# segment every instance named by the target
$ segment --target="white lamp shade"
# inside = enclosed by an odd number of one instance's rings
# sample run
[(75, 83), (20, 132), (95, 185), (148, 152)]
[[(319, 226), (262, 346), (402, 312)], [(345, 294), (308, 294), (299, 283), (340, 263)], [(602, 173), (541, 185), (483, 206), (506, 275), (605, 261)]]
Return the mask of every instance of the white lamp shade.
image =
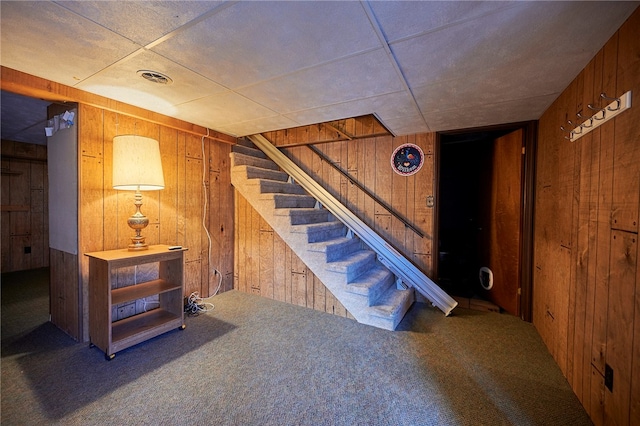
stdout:
[(113, 188), (120, 190), (159, 190), (164, 188), (164, 182), (161, 159), (158, 141), (154, 139), (135, 135), (122, 135), (114, 137), (113, 142)]

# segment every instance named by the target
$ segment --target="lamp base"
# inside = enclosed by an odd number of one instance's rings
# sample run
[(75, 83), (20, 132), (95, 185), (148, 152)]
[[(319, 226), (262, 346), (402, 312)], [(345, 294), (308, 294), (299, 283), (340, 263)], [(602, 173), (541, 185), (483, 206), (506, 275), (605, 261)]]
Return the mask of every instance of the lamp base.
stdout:
[(149, 222), (148, 218), (141, 213), (140, 208), (142, 204), (142, 197), (140, 192), (138, 189), (135, 194), (135, 200), (136, 212), (130, 217), (129, 217), (127, 222), (130, 228), (136, 232), (135, 236), (131, 237), (131, 243), (128, 247), (128, 251), (134, 251), (147, 250), (148, 246), (145, 241), (145, 237), (141, 235), (141, 231), (147, 226)]
[(135, 251), (148, 250), (148, 244), (146, 244), (144, 236), (139, 238), (137, 236), (131, 238), (132, 243), (128, 246), (128, 250), (131, 251)]

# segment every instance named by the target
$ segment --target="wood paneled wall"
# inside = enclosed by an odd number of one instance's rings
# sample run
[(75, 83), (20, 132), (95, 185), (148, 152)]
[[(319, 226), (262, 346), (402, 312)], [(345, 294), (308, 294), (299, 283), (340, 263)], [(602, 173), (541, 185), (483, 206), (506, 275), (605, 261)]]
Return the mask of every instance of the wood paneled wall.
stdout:
[[(185, 253), (185, 296), (197, 291), (203, 297), (214, 293), (222, 276), (221, 292), (233, 288), (233, 189), (230, 183), (229, 155), (232, 145), (214, 141), (158, 124), (109, 111), (101, 108), (79, 104), (80, 200), (79, 228), (81, 253), (128, 247), (133, 231), (127, 226), (127, 219), (135, 210), (133, 203), (133, 192), (112, 190), (112, 140), (115, 135), (134, 134), (158, 139), (160, 145), (165, 183), (163, 191), (144, 191), (142, 211), (151, 221), (143, 233), (148, 244), (181, 245), (189, 249)], [(84, 255), (80, 257), (84, 307), (83, 318), (87, 319), (88, 261)], [(136, 304), (117, 307), (124, 317), (145, 307)], [(123, 271), (118, 280), (129, 282), (134, 271)], [(209, 239), (202, 223), (206, 224), (211, 240), (211, 250), (209, 255)], [(141, 275), (149, 271), (136, 271)]]
[(1, 272), (9, 272), (49, 266), (48, 209), (47, 146), (2, 140), (2, 150), (1, 203), (2, 207), (1, 220), (2, 235), (1, 252)]
[[(434, 133), (399, 137), (389, 136), (320, 144), (314, 146), (358, 182), (403, 216), (423, 233), (424, 237), (419, 236), (379, 204), (367, 196), (352, 183), (305, 146), (290, 147), (284, 150), (287, 155), (384, 238), (402, 252), (429, 276), (433, 269), (432, 254), (434, 209), (427, 206), (427, 197), (434, 194)], [(325, 287), (283, 242), (240, 195), (236, 195), (236, 289), (344, 316), (350, 316)], [(390, 164), (390, 158), (395, 148), (405, 143), (413, 143), (421, 147), (425, 155), (424, 165), (417, 174), (407, 177), (394, 173)], [(299, 134), (295, 133), (296, 143), (300, 143)], [(285, 141), (279, 141), (283, 145), (290, 145)]]
[(236, 191), (235, 200), (235, 253), (234, 283), (237, 290), (263, 296), (268, 298), (290, 303), (341, 316), (352, 317), (344, 307), (251, 206), (246, 199)]
[[(539, 122), (534, 238), (533, 321), (548, 348), (596, 425), (605, 424), (627, 425), (640, 424), (640, 283), (638, 237), (640, 202), (640, 108), (637, 101), (640, 94), (640, 11), (639, 8), (600, 51), (546, 112)], [(593, 115), (587, 104), (606, 106), (610, 101), (598, 99), (602, 92), (614, 98), (630, 90), (634, 93), (633, 107), (572, 143), (560, 129), (568, 121), (582, 123), (575, 113), (587, 117)], [(613, 389), (605, 387), (605, 376), (612, 371)]]

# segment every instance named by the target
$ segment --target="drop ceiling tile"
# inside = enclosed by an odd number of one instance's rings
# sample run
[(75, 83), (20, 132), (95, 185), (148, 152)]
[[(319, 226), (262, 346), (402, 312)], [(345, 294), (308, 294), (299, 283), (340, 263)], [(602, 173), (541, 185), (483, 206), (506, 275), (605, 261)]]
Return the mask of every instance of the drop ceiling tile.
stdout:
[(405, 92), (396, 92), (367, 98), (305, 110), (291, 112), (285, 115), (302, 125), (313, 124), (335, 120), (371, 114), (377, 115), (381, 120), (385, 121), (397, 118), (410, 116), (421, 121), (423, 125), (424, 123), (415, 104), (409, 94)]
[[(3, 140), (8, 140), (46, 145), (47, 140), (44, 129), (47, 119), (47, 108), (50, 104), (50, 102), (19, 95), (10, 92), (0, 91), (0, 101), (2, 121), (0, 128), (0, 135)], [(9, 120), (5, 119), (10, 116)]]
[(256, 103), (251, 100), (230, 91), (224, 93), (218, 94), (187, 102), (180, 105), (173, 116), (203, 126), (217, 130), (222, 126), (228, 126), (232, 124), (271, 117), (278, 117), (277, 113)]
[(141, 45), (145, 45), (167, 34), (194, 19), (218, 7), (223, 1), (88, 1), (62, 1), (57, 3), (74, 12), (96, 23)]
[(454, 109), (429, 112), (425, 112), (425, 117), (430, 128), (440, 131), (466, 129), (509, 123), (533, 120), (537, 120), (559, 95), (559, 92), (527, 99), (525, 101), (519, 100), (488, 104), (480, 108), (459, 103)]
[(501, 1), (497, 2), (491, 1), (487, 2), (479, 1), (373, 1), (369, 3), (389, 43), (402, 39), (423, 34), (458, 23), (470, 20), (512, 5), (517, 2)]
[(51, 2), (24, 2), (2, 1), (1, 5), (2, 23), (1, 27), (2, 53), (1, 60), (3, 66), (71, 86), (95, 73), (139, 48), (136, 44), (125, 38), (118, 35)]
[[(485, 16), (418, 37), (392, 44), (392, 49), (411, 87), (437, 83), (468, 76), (478, 72), (494, 73), (500, 69), (507, 70), (514, 64), (529, 62), (534, 67), (539, 64), (562, 61), (566, 73), (560, 78), (566, 86), (602, 46), (594, 40), (605, 40), (612, 34), (611, 29), (598, 27), (598, 18), (604, 15), (620, 24), (628, 12), (629, 7), (619, 3), (605, 4), (601, 2), (521, 2), (516, 5)], [(513, 73), (509, 79), (525, 82), (524, 76)], [(575, 26), (565, 24), (576, 19), (584, 21), (583, 25)], [(558, 43), (559, 38), (570, 43)], [(541, 75), (546, 70), (540, 70)]]
[(238, 92), (280, 113), (285, 114), (293, 111), (309, 109), (382, 95), (403, 90), (404, 86), (383, 49), (374, 51), (311, 68), (244, 88)]
[(395, 136), (399, 136), (418, 133), (423, 133), (432, 131), (424, 120), (421, 115), (413, 115), (385, 120), (381, 119), (380, 121), (384, 124), (386, 128), (390, 130)]
[(380, 42), (360, 4), (356, 2), (239, 2), (229, 7), (154, 47), (153, 50), (179, 63), (188, 64), (191, 69), (229, 88), (233, 89), (354, 54), (380, 47)]
[(528, 84), (523, 84), (519, 81), (510, 80), (508, 75), (504, 75), (501, 71), (498, 75), (484, 74), (472, 75), (467, 78), (463, 78), (447, 81), (445, 83), (428, 85), (415, 88), (414, 92), (421, 111), (426, 114), (433, 112), (444, 111), (455, 109), (460, 105), (467, 107), (482, 108), (486, 105), (491, 104), (508, 102), (531, 98), (543, 95), (558, 93), (545, 87), (545, 81), (529, 81)]
[[(161, 56), (149, 51), (140, 51), (142, 52), (113, 65), (83, 81), (76, 86), (80, 89), (151, 110), (161, 107), (161, 112), (166, 114), (176, 110), (176, 106), (185, 102), (211, 95), (226, 92), (225, 88)], [(152, 70), (166, 75), (173, 80), (172, 84), (166, 85), (153, 83), (143, 78), (136, 73), (140, 70)]]
[(298, 127), (302, 125), (284, 116), (274, 116), (260, 119), (234, 123), (232, 124), (219, 126), (216, 130), (233, 136), (240, 137), (265, 132), (291, 128)]

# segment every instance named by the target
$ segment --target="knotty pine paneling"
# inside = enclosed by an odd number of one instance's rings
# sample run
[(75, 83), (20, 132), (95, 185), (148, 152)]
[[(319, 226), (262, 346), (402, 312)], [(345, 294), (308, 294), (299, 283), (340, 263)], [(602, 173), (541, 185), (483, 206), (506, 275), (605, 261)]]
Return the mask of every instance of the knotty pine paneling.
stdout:
[[(600, 93), (618, 97), (630, 89), (635, 97), (640, 93), (640, 40), (637, 36), (640, 25), (639, 8), (596, 55), (540, 119), (538, 139), (534, 236), (533, 323), (579, 399), (596, 425), (607, 424), (627, 425), (640, 424), (640, 305), (640, 273), (638, 267), (638, 225), (640, 213), (640, 109), (636, 105), (571, 144), (559, 128), (568, 121), (583, 122), (575, 115), (592, 116), (588, 104), (604, 106), (610, 102), (600, 100)], [(605, 387), (605, 369), (608, 365), (613, 371), (613, 387)]]
[(50, 269), (50, 310), (51, 322), (61, 329), (70, 336), (76, 340), (81, 340), (82, 336), (81, 330), (83, 306), (82, 298), (79, 292), (78, 279), (78, 256), (76, 255), (53, 249), (50, 249), (51, 264)]
[(2, 272), (8, 272), (38, 268), (49, 266), (48, 229), (48, 192), (47, 157), (46, 146), (9, 141), (2, 140), (2, 174), (1, 178), (2, 208), (2, 253), (0, 265)]
[[(311, 176), (319, 182), (334, 196), (358, 214), (360, 218), (411, 260), (428, 275), (433, 271), (432, 257), (433, 231), (433, 208), (427, 206), (427, 197), (434, 195), (434, 169), (435, 159), (433, 154), (434, 134), (420, 134), (411, 136), (394, 137), (388, 136), (321, 144), (314, 146), (320, 151), (333, 163), (349, 174), (350, 177), (371, 192), (419, 229), (425, 236), (420, 237), (381, 205), (359, 190), (305, 146), (285, 148), (284, 152)], [(425, 161), (421, 170), (413, 176), (405, 177), (394, 173), (390, 165), (390, 158), (395, 148), (406, 143), (414, 143), (421, 147), (425, 155)]]
[(235, 199), (235, 246), (236, 250), (235, 269), (235, 281), (237, 290), (341, 316), (351, 317), (339, 300), (335, 299), (322, 283), (306, 266), (240, 194), (236, 192)]
[[(141, 210), (150, 219), (150, 224), (143, 232), (148, 244), (182, 245), (188, 249), (185, 255), (185, 297), (194, 291), (205, 297), (216, 291), (221, 276), (220, 291), (233, 289), (233, 240), (234, 218), (230, 213), (233, 207), (233, 191), (230, 182), (229, 156), (231, 145), (202, 137), (192, 133), (80, 103), (78, 117), (80, 164), (80, 200), (79, 229), (81, 253), (114, 249), (127, 247), (134, 232), (127, 225), (127, 219), (135, 210), (132, 191), (117, 191), (112, 188), (112, 140), (115, 135), (132, 134), (155, 138), (159, 141), (165, 182), (165, 189), (158, 191), (144, 191)], [(88, 262), (81, 255), (82, 305), (88, 306)], [(144, 279), (149, 272), (139, 268), (123, 272), (122, 284)], [(117, 315), (126, 315), (144, 309), (144, 304), (138, 303), (122, 307)], [(88, 340), (88, 316), (86, 310), (82, 317), (83, 340)], [(211, 235), (210, 243), (204, 224)]]

